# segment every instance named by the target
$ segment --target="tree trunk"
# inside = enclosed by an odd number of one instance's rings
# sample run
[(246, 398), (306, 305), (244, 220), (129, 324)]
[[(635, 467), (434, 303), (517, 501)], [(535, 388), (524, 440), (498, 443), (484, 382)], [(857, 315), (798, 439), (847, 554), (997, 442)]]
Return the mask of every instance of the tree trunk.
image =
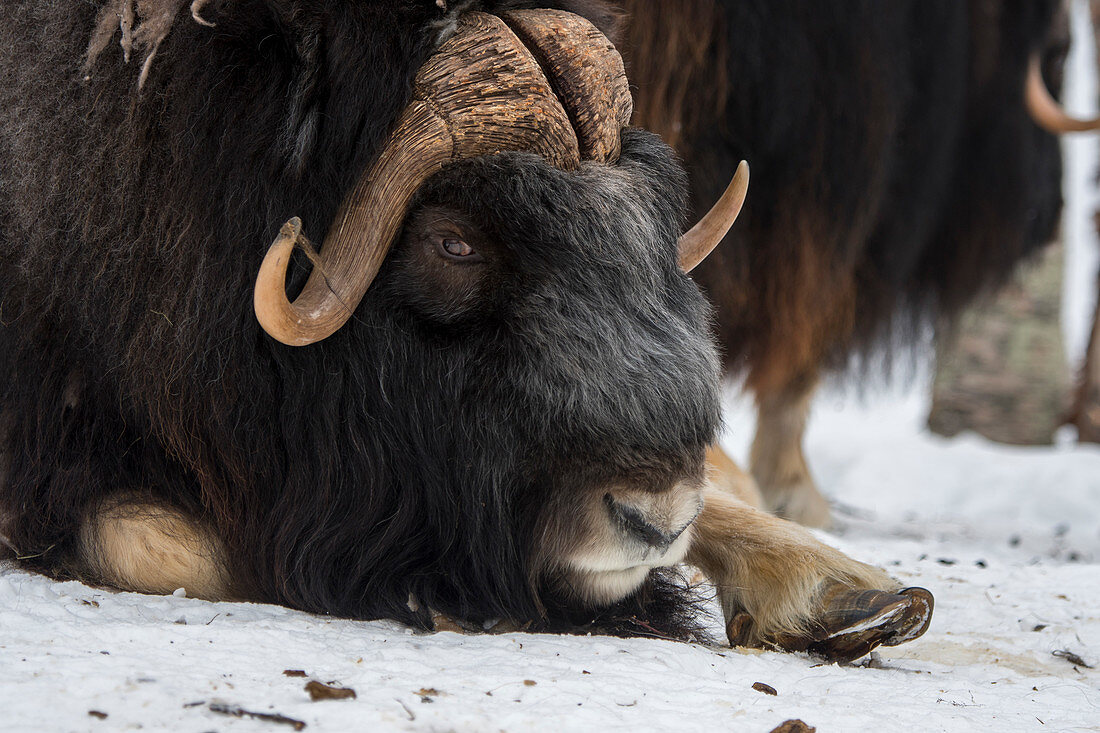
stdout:
[(938, 343), (932, 406), (928, 421), (931, 431), (950, 437), (969, 429), (997, 442), (1026, 445), (1049, 444), (1066, 414), (1070, 384), (1060, 324), (1063, 254), (1061, 243), (1050, 244), (1038, 260), (1024, 265), (1013, 281), (990, 301), (966, 312), (957, 327)]

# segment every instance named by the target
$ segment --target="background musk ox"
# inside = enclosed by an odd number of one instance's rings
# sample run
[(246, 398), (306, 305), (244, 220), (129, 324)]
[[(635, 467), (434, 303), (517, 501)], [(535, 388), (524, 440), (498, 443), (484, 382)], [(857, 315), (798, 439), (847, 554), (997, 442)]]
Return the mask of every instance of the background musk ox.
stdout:
[[(0, 267), (2, 271), (0, 540), (29, 567), (138, 590), (272, 601), (317, 612), (430, 625), (433, 611), (476, 622), (499, 617), (547, 628), (655, 628), (682, 634), (690, 597), (659, 568), (687, 558), (717, 582), (732, 639), (849, 657), (920, 635), (931, 617), (931, 596), (920, 588), (900, 591), (891, 579), (705, 482), (705, 453), (719, 426), (717, 357), (708, 337), (710, 309), (679, 265), (687, 182), (670, 149), (651, 133), (621, 128), (631, 111), (614, 84), (571, 87), (590, 67), (558, 66), (544, 42), (567, 48), (574, 38), (554, 25), (540, 42), (524, 17), (503, 13), (526, 3), (348, 2), (121, 0), (106, 2), (12, 0), (0, 12), (0, 153)], [(556, 91), (508, 105), (465, 99), (480, 81), (453, 83), (466, 73), (535, 74), (515, 94), (546, 84), (541, 65)], [(292, 348), (267, 335), (257, 322), (252, 290), (264, 265), (254, 301), (268, 331), (294, 343), (315, 301), (337, 294), (339, 325)], [(352, 296), (331, 253), (351, 237), (350, 256), (372, 258), (365, 286)], [(418, 120), (425, 110), (457, 152), (428, 167)], [(566, 126), (516, 146), (512, 130), (556, 116)], [(598, 2), (535, 3), (580, 11), (605, 28), (612, 15)], [(606, 42), (582, 29), (580, 59), (611, 58)], [(391, 165), (418, 168), (421, 178), (377, 175)], [(293, 246), (298, 248), (284, 293), (282, 278)], [(576, 29), (573, 16), (539, 14)], [(318, 258), (303, 237), (322, 243)], [(387, 207), (364, 210), (379, 195)]]
[(821, 373), (849, 366), (851, 355), (912, 335), (921, 321), (943, 322), (979, 294), (1001, 283), (1021, 259), (1050, 238), (1060, 214), (1060, 155), (1056, 138), (1034, 124), (1024, 103), (1030, 57), (1045, 53), (1047, 70), (1059, 81), (1060, 48), (1047, 47), (1057, 0), (952, 0), (815, 2), (811, 0), (625, 0), (632, 19), (623, 47), (636, 93), (636, 124), (660, 132), (686, 158), (696, 207), (707, 206), (724, 184), (723, 175), (737, 160), (748, 159), (754, 168), (753, 191), (739, 224), (694, 275), (715, 306), (725, 368), (745, 375), (758, 403), (758, 425), (750, 465), (769, 508), (807, 525), (828, 522), (828, 505), (815, 487), (800, 449), (808, 406)]

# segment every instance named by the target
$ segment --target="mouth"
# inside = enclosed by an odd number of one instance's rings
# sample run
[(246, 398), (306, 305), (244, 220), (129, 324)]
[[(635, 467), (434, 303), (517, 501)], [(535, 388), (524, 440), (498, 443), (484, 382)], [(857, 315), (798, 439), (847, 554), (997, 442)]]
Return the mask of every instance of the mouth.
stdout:
[(683, 560), (690, 544), (690, 532), (686, 532), (665, 551), (654, 557), (648, 557), (642, 562), (613, 566), (608, 561), (596, 563), (594, 568), (591, 564), (581, 562), (573, 563), (567, 570), (571, 586), (590, 604), (604, 605), (616, 602), (628, 596), (640, 587), (653, 569), (677, 564)]

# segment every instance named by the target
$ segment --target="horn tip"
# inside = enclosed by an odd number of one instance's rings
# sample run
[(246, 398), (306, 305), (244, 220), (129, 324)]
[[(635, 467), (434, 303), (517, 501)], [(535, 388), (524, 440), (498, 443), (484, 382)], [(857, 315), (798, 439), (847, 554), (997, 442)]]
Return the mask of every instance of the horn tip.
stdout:
[(301, 232), (303, 225), (300, 217), (294, 216), (281, 226), (280, 233), (280, 237), (297, 237)]
[(739, 188), (746, 194), (748, 188), (750, 177), (750, 166), (746, 160), (742, 160), (739, 164), (736, 170), (731, 184), (735, 184)]

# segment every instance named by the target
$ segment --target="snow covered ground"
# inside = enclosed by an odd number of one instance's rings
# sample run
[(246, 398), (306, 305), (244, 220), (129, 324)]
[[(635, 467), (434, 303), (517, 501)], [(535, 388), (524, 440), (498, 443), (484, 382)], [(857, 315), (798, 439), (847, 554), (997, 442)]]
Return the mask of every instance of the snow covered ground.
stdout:
[[(946, 442), (922, 432), (925, 390), (919, 379), (907, 390), (866, 400), (827, 394), (815, 413), (808, 436), (809, 459), (840, 508), (839, 532), (821, 536), (857, 557), (886, 566), (905, 582), (930, 587), (938, 601), (932, 628), (920, 641), (881, 651), (861, 666), (824, 665), (805, 655), (758, 653), (649, 640), (507, 634), (498, 636), (420, 635), (393, 623), (331, 620), (272, 606), (210, 603), (179, 597), (149, 597), (51, 581), (0, 565), (0, 731), (164, 730), (203, 731), (294, 730), (289, 723), (224, 714), (237, 709), (286, 716), (316, 731), (739, 730), (765, 733), (789, 718), (799, 718), (823, 731), (880, 730), (1100, 730), (1100, 669), (1088, 669), (1064, 653), (1100, 665), (1100, 448), (1008, 449), (971, 437)], [(731, 450), (741, 455), (752, 425), (746, 403), (733, 398), (728, 410)], [(310, 679), (355, 689), (356, 699), (312, 702), (304, 687)], [(755, 681), (775, 687), (776, 697), (753, 690)], [(307, 677), (286, 676), (283, 670), (302, 670)]]

